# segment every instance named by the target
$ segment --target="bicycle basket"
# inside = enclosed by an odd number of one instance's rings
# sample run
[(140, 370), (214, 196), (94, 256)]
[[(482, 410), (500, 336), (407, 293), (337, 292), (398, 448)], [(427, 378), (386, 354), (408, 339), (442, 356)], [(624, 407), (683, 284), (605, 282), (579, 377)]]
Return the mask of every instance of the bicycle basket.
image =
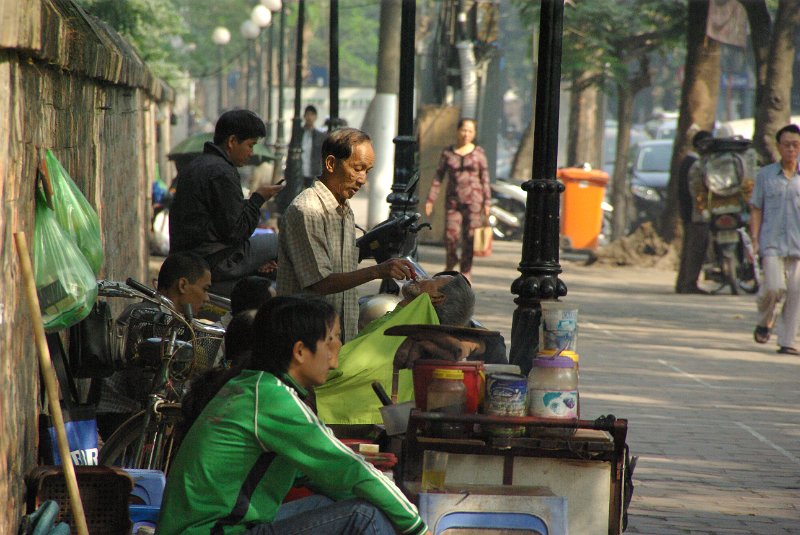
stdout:
[(224, 337), (224, 329), (194, 321), (193, 328), (195, 332), (194, 357), (191, 363), (187, 362), (191, 357), (191, 335), (187, 327), (180, 322), (172, 323), (172, 315), (151, 307), (139, 307), (131, 310), (126, 320), (120, 322), (121, 333), (117, 337), (122, 340), (121, 352), (127, 363), (149, 369), (156, 369), (160, 364), (160, 352), (155, 359), (152, 353), (152, 339), (161, 340), (168, 338), (175, 332), (177, 340), (188, 343), (179, 345), (175, 353), (175, 370), (182, 370), (179, 375), (201, 371), (214, 365)]

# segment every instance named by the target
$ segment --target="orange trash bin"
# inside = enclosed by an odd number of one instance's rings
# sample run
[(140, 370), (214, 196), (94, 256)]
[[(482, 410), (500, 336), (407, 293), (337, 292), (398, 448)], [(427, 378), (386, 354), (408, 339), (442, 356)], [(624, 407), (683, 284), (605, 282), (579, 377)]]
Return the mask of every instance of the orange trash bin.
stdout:
[(597, 248), (599, 235), (601, 231), (603, 214), (601, 206), (609, 179), (609, 174), (601, 170), (584, 169), (583, 166), (557, 169), (557, 176), (565, 186), (561, 207), (560, 222), (560, 233), (567, 249), (580, 250), (593, 250)]

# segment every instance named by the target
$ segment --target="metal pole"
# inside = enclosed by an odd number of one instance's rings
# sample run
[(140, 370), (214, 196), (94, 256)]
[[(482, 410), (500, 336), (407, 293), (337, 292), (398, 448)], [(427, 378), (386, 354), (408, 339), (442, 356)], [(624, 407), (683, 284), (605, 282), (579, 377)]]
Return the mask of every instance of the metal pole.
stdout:
[(510, 356), (511, 363), (519, 365), (524, 374), (528, 372), (539, 346), (539, 327), (541, 320), (541, 299), (555, 299), (567, 295), (567, 286), (558, 277), (562, 270), (559, 261), (559, 198), (565, 187), (556, 178), (563, 19), (564, 5), (562, 0), (542, 0), (541, 10), (534, 136), (532, 178), (521, 186), (528, 192), (521, 262), (518, 269), (522, 275), (512, 283), (511, 292), (519, 296), (514, 300), (518, 306), (513, 315)]
[(304, 0), (298, 0), (298, 16), (296, 42), (295, 74), (294, 114), (292, 126), (292, 134), (288, 152), (288, 156), (285, 175), (286, 181), (286, 186), (276, 198), (276, 202), (281, 211), (285, 209), (302, 189), (304, 180), (302, 173), (302, 124), (301, 109), (303, 70), (303, 34), (305, 13)]
[(283, 119), (284, 99), (284, 69), (285, 47), (285, 36), (286, 4), (283, 2), (280, 13), (279, 50), (277, 70), (278, 74), (278, 115), (276, 127), (277, 133), (277, 137), (275, 145), (275, 166), (273, 172), (273, 182), (277, 182), (277, 180), (283, 176), (283, 160), (285, 153), (285, 140)]
[(267, 97), (266, 131), (267, 133), (264, 142), (265, 146), (269, 146), (272, 141), (272, 126), (273, 122), (272, 117), (273, 112), (272, 101), (273, 69), (273, 24), (270, 24), (269, 29), (267, 49)]
[(245, 104), (245, 109), (253, 109), (251, 106), (251, 91), (253, 55), (254, 40), (250, 39), (247, 39), (247, 56), (245, 85), (246, 89)]
[(339, 52), (338, 19), (338, 0), (330, 0), (329, 46), (329, 98), (330, 102), (329, 117), (329, 133), (338, 127), (339, 107)]
[(256, 104), (255, 111), (258, 115), (263, 117), (263, 66), (264, 44), (264, 32), (260, 31), (257, 43), (258, 49), (257, 48), (256, 87), (256, 98), (255, 100)]
[(399, 100), (398, 135), (394, 140), (395, 146), (395, 165), (392, 192), (388, 195), (387, 200), (391, 205), (390, 216), (395, 217), (416, 209), (418, 199), (413, 192), (410, 196), (406, 191), (409, 184), (416, 174), (415, 155), (415, 139), (413, 135), (414, 115), (414, 86), (415, 32), (416, 26), (415, 21), (416, 7), (415, 0), (403, 0), (401, 15), (401, 33), (398, 102)]
[(223, 70), (224, 64), (223, 46), (218, 44), (219, 71), (218, 76), (218, 93), (217, 114), (218, 118), (222, 113), (223, 107), (223, 100), (224, 78)]

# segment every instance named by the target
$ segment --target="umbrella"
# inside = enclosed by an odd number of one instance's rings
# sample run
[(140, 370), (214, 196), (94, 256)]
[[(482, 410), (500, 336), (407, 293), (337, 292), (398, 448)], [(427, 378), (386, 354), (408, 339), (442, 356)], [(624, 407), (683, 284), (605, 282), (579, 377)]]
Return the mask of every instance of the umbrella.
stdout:
[[(188, 137), (173, 148), (167, 156), (169, 160), (175, 161), (177, 166), (181, 166), (203, 153), (204, 142), (213, 141), (213, 133), (199, 133)], [(247, 165), (257, 165), (266, 161), (273, 161), (276, 159), (272, 151), (262, 144), (259, 143), (254, 146), (254, 153)]]

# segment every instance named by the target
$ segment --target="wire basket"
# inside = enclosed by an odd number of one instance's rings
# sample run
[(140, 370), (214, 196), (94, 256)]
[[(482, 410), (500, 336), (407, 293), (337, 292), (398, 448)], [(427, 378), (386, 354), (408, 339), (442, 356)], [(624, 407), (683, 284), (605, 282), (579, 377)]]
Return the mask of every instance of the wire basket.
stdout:
[(177, 376), (191, 375), (202, 371), (215, 365), (224, 337), (224, 329), (194, 321), (195, 340), (193, 346), (189, 329), (181, 322), (173, 322), (171, 314), (152, 307), (133, 308), (126, 319), (118, 323), (118, 330), (116, 336), (117, 346), (116, 350), (120, 352), (120, 356), (126, 364), (156, 370), (161, 364), (161, 349), (168, 341), (174, 331), (177, 340), (186, 343), (179, 345), (179, 349), (174, 353), (170, 368)]

